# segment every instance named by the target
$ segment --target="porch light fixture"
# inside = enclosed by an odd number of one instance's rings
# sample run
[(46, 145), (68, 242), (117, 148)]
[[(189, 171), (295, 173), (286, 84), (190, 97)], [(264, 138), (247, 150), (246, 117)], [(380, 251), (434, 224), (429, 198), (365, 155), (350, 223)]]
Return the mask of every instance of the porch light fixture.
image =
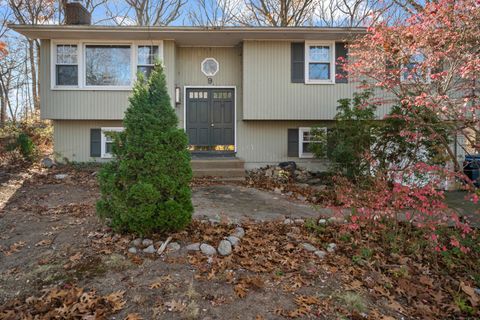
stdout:
[(175, 87), (175, 102), (176, 104), (180, 104), (180, 93), (181, 95), (180, 87)]

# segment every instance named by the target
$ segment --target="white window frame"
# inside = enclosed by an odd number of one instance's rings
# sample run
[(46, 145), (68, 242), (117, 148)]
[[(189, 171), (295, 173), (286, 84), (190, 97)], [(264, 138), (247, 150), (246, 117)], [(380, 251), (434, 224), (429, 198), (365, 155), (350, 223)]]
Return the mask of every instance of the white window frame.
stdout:
[[(209, 58), (205, 58), (201, 63), (201, 71), (204, 75), (208, 77), (212, 77), (216, 75), (219, 71), (220, 69), (220, 65), (218, 61), (215, 58), (211, 57), (207, 57)], [(214, 73), (210, 75), (205, 72), (203, 67), (205, 62), (209, 61), (207, 60), (213, 60), (217, 64), (217, 68), (215, 72)]]
[[(52, 86), (59, 88), (66, 89), (71, 89), (78, 88), (80, 83), (80, 75), (81, 71), (80, 68), (81, 52), (81, 48), (78, 43), (79, 42), (69, 40), (65, 41), (60, 42), (62, 43), (57, 43), (50, 49), (52, 49), (51, 53), (52, 59), (51, 63), (52, 67), (52, 78), (51, 76), (52, 82)], [(57, 61), (57, 45), (76, 45), (77, 47), (77, 85), (57, 85), (56, 76), (57, 78), (56, 66), (59, 65), (66, 65), (64, 64), (58, 64)]]
[(152, 47), (154, 46), (158, 46), (158, 57), (156, 58), (160, 58), (160, 53), (161, 47), (157, 44), (136, 44), (135, 47), (136, 52), (135, 55), (136, 60), (135, 65), (135, 74), (138, 74), (138, 67), (153, 67), (155, 62), (152, 64), (139, 64), (138, 61), (138, 53), (139, 47), (148, 46)]
[[(400, 82), (403, 84), (416, 84), (414, 83), (430, 84), (431, 82), (431, 72), (430, 68), (427, 68), (426, 73), (426, 74), (423, 79), (418, 79), (412, 78), (414, 79), (409, 79), (407, 75), (407, 77), (405, 77), (405, 73), (407, 72), (407, 68), (405, 64), (401, 63), (400, 78)], [(423, 55), (425, 55), (422, 53), (417, 53)], [(412, 57), (411, 55), (410, 60)]]
[[(299, 158), (314, 158), (314, 154), (310, 152), (305, 152), (303, 149), (303, 145), (305, 142), (303, 139), (303, 133), (306, 132), (310, 132), (312, 129), (312, 127), (300, 127), (298, 131), (299, 133)], [(327, 131), (327, 127), (317, 127), (316, 129), (325, 131), (325, 134)], [(306, 142), (313, 143), (322, 143), (319, 141), (315, 142), (313, 141), (308, 141)]]
[[(335, 48), (335, 42), (331, 41), (305, 41), (305, 48), (304, 52), (305, 68), (305, 84), (335, 84), (336, 73), (335, 72), (335, 55), (336, 57)], [(320, 80), (310, 79), (309, 70), (309, 64), (317, 62), (318, 63), (323, 63), (316, 61), (310, 61), (309, 50), (311, 46), (328, 46), (330, 49), (330, 61), (327, 63), (330, 63), (330, 80)]]
[[(159, 46), (159, 51), (158, 53), (160, 62), (164, 60), (164, 47), (163, 40), (153, 41), (117, 41), (95, 40), (78, 40), (78, 41), (69, 39), (65, 40), (60, 39), (56, 39), (50, 41), (50, 49), (51, 55), (50, 64), (51, 90), (76, 90), (99, 91), (131, 91), (136, 80), (138, 59), (137, 56), (138, 46)], [(131, 49), (130, 55), (131, 81), (130, 85), (126, 86), (86, 86), (86, 68), (85, 64), (86, 54), (85, 45), (130, 45)], [(77, 86), (56, 86), (56, 45), (77, 45), (78, 84)]]
[(107, 138), (105, 134), (105, 132), (120, 132), (124, 131), (124, 128), (122, 127), (102, 127), (101, 130), (101, 158), (108, 159), (112, 158), (114, 156), (111, 154), (106, 152), (106, 148)]

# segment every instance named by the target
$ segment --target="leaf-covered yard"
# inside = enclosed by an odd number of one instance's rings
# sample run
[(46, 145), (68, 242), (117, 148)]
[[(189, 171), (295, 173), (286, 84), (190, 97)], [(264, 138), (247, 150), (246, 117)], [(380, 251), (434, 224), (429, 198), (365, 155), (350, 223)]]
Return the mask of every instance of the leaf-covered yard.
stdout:
[[(347, 232), (344, 225), (328, 222), (319, 225), (307, 205), (286, 199), (277, 193), (262, 193), (263, 206), (257, 205), (263, 222), (246, 219), (248, 214), (240, 219), (230, 219), (228, 210), (215, 219), (198, 216), (186, 230), (175, 234), (156, 234), (150, 238), (154, 243), (165, 241), (169, 236), (182, 247), (177, 251), (168, 247), (163, 254), (129, 253), (134, 236), (115, 234), (95, 216), (95, 203), (99, 196), (94, 169), (63, 167), (49, 170), (34, 168), (18, 177), (18, 172), (2, 177), (1, 194), (14, 193), (0, 213), (0, 319), (40, 318), (70, 318), (125, 319), (271, 319), (295, 318), (345, 319), (429, 319), (478, 317), (480, 270), (477, 250), (466, 256), (449, 252), (442, 255), (433, 252), (414, 229), (388, 231), (377, 229)], [(245, 188), (238, 200), (218, 194), (208, 197), (205, 190), (222, 190), (214, 182), (194, 182), (194, 203), (198, 211), (211, 204), (227, 207), (229, 202), (236, 206), (242, 200), (253, 216), (256, 210), (247, 202), (255, 188), (223, 184), (228, 188)], [(232, 222), (241, 223), (245, 233), (231, 255), (208, 257), (198, 251), (187, 251), (186, 246), (193, 243), (206, 243), (215, 246), (237, 227)], [(323, 258), (312, 251), (306, 243), (326, 253)], [(286, 224), (285, 217), (306, 219)], [(56, 174), (67, 173), (63, 179), (55, 179)], [(278, 216), (264, 213), (279, 212)]]

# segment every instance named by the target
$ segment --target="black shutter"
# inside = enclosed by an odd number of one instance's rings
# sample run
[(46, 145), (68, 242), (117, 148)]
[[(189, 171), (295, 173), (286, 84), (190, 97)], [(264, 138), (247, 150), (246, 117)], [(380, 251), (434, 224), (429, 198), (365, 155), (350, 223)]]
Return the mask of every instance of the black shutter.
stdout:
[(288, 157), (298, 157), (299, 155), (299, 132), (298, 128), (294, 129), (288, 129), (288, 149), (287, 154), (288, 152)]
[(303, 42), (299, 43), (298, 42), (291, 43), (291, 83), (304, 83), (305, 61), (305, 54), (304, 56), (305, 45)]
[(346, 70), (344, 70), (342, 65), (338, 65), (338, 59), (341, 57), (346, 60), (348, 57), (348, 50), (346, 46), (346, 43), (342, 42), (336, 42), (335, 45), (335, 59), (336, 67), (335, 65), (336, 77), (335, 82), (338, 83), (348, 83), (348, 74)]
[(100, 157), (101, 155), (101, 129), (90, 129), (90, 156), (93, 157)]

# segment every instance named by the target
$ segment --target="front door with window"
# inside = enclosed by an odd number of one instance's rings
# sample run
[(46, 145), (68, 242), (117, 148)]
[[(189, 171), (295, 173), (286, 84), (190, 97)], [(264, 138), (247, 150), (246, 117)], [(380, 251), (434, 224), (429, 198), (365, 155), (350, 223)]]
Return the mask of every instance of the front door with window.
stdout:
[(234, 89), (192, 88), (186, 90), (186, 128), (189, 139), (190, 150), (197, 151), (230, 152), (235, 150), (234, 141)]

